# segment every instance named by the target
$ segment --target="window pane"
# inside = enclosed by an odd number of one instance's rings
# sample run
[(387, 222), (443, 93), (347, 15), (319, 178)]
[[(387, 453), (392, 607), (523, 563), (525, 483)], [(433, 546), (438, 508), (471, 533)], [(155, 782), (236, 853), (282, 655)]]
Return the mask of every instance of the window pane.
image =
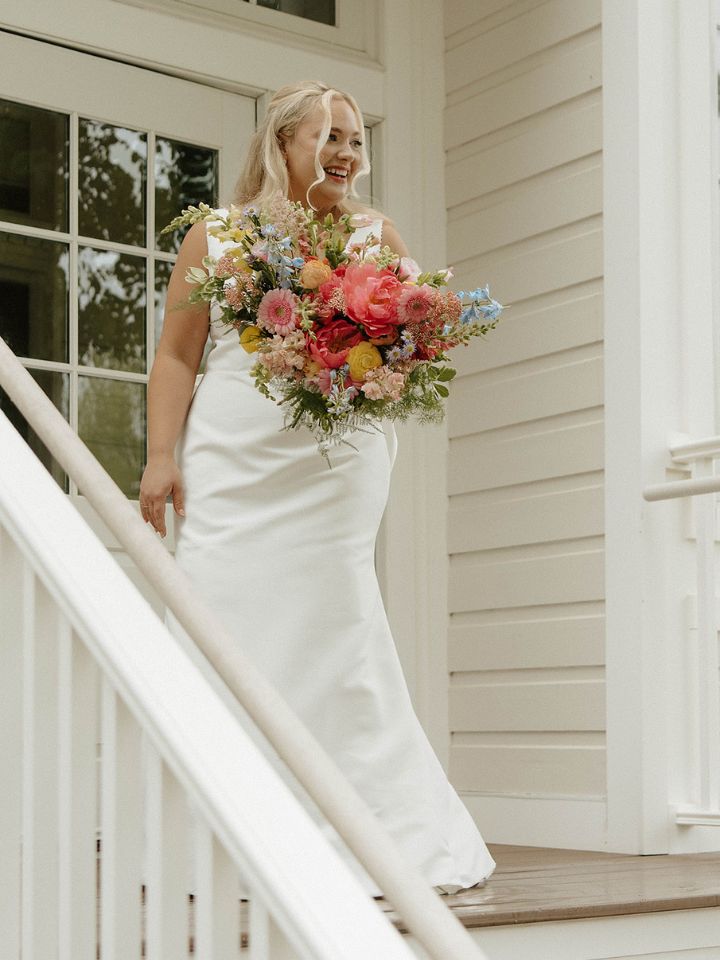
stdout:
[(62, 243), (17, 235), (0, 233), (0, 334), (17, 356), (64, 362), (68, 362), (68, 246)]
[(79, 233), (85, 236), (140, 246), (145, 246), (145, 219), (147, 140), (145, 133), (81, 118), (79, 128)]
[(145, 462), (146, 384), (81, 375), (78, 379), (79, 407), (78, 433), (99, 461), (127, 496), (137, 500), (139, 494), (140, 481)]
[[(5, 414), (66, 494), (69, 490), (68, 476), (48, 450), (4, 391), (0, 387), (0, 410)], [(69, 419), (69, 374), (56, 372), (30, 369), (28, 371), (62, 414), (65, 419)]]
[(79, 361), (82, 365), (145, 373), (146, 369), (145, 337), (146, 273), (144, 258), (86, 247), (79, 250), (78, 275), (78, 335)]
[(167, 252), (177, 252), (183, 238), (189, 227), (160, 236), (160, 231), (187, 206), (198, 206), (200, 201), (216, 207), (217, 151), (157, 137), (155, 156), (155, 244), (158, 249)]
[(69, 127), (66, 115), (0, 99), (0, 219), (48, 229), (68, 231), (68, 206), (67, 199), (69, 178), (68, 171)]
[(335, 0), (257, 0), (257, 5), (334, 26), (336, 25), (335, 12)]

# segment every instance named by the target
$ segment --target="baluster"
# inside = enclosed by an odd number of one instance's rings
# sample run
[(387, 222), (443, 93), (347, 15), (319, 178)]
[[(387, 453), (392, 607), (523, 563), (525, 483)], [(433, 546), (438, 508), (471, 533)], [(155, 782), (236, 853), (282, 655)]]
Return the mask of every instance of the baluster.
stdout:
[(192, 806), (195, 822), (194, 869), (195, 884), (194, 911), (195, 955), (197, 960), (229, 960), (240, 955), (241, 935), (241, 908), (237, 869), (225, 850), (206, 823), (201, 811)]
[(97, 935), (97, 845), (95, 825), (98, 821), (97, 788), (98, 784), (96, 747), (99, 737), (98, 713), (99, 673), (94, 661), (84, 644), (75, 636), (66, 620), (62, 619), (59, 624), (58, 715), (58, 752), (59, 772), (58, 795), (59, 845), (59, 960), (95, 960)]
[(250, 952), (249, 960), (300, 960), (300, 953), (293, 947), (275, 918), (269, 912), (255, 897), (250, 902), (249, 922)]
[(29, 563), (25, 560), (22, 567), (22, 582), (21, 593), (22, 615), (23, 676), (22, 684), (23, 710), (22, 826), (22, 891), (21, 895), (22, 937), (22, 960), (35, 960), (33, 931), (35, 924), (34, 880), (36, 859), (33, 809), (34, 805), (34, 755), (35, 751), (34, 728), (35, 695), (34, 684), (35, 578)]
[(142, 790), (140, 728), (121, 699), (115, 692), (107, 677), (103, 677), (101, 692), (101, 769), (100, 908), (101, 960), (123, 960), (127, 957), (140, 956), (141, 946)]
[[(698, 575), (697, 593), (698, 647), (698, 706), (699, 728), (698, 732), (700, 763), (700, 805), (703, 810), (718, 810), (720, 802), (720, 772), (717, 767), (720, 756), (720, 701), (718, 685), (718, 656), (716, 615), (715, 530), (715, 494), (695, 496), (695, 527)], [(704, 458), (696, 462), (695, 475), (704, 477), (713, 475), (713, 458)]]
[(58, 673), (58, 634), (60, 622), (59, 612), (54, 599), (36, 576), (35, 580), (33, 636), (26, 638), (26, 677), (34, 707), (27, 719), (32, 725), (32, 751), (27, 754), (28, 776), (32, 781), (32, 800), (27, 803), (27, 812), (32, 821), (30, 832), (33, 838), (32, 875), (27, 878), (32, 885), (31, 893), (33, 928), (26, 934), (33, 944), (29, 956), (44, 960), (57, 955), (58, 913), (58, 765), (57, 745)]
[(23, 703), (22, 694), (23, 661), (22, 654), (22, 608), (23, 558), (7, 531), (0, 524), (0, 608), (2, 612), (0, 623), (0, 741), (1, 784), (0, 795), (0, 927), (2, 933), (2, 948), (5, 955), (13, 960), (20, 957), (22, 794)]
[(188, 956), (189, 948), (189, 910), (188, 897), (191, 885), (189, 828), (190, 822), (184, 790), (168, 766), (164, 763), (148, 738), (145, 747), (146, 789), (146, 814), (145, 819), (146, 841), (146, 960), (163, 960)]

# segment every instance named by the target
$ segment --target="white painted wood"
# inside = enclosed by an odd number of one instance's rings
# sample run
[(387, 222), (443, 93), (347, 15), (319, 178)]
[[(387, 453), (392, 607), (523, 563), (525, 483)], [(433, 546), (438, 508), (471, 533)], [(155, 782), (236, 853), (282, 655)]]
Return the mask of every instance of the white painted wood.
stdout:
[(669, 817), (668, 800), (677, 800), (684, 755), (694, 747), (684, 736), (684, 696), (677, 679), (685, 666), (683, 604), (695, 572), (695, 557), (684, 541), (682, 504), (646, 503), (636, 496), (646, 485), (670, 479), (669, 439), (678, 433), (698, 437), (716, 434), (712, 377), (713, 334), (708, 295), (714, 270), (707, 232), (710, 191), (717, 193), (717, 180), (709, 178), (708, 136), (716, 136), (715, 68), (710, 63), (711, 18), (708, 0), (679, 5), (663, 2), (652, 6), (608, 0), (603, 5), (603, 73), (605, 277), (606, 445), (607, 641), (608, 716), (608, 829), (610, 849), (649, 854), (696, 842)]
[[(492, 206), (492, 196), (512, 196), (513, 185), (527, 183), (526, 189), (531, 189), (534, 183), (552, 182), (565, 176), (566, 167), (583, 169), (597, 160), (602, 148), (601, 98), (599, 91), (586, 94), (576, 102), (566, 104), (560, 112), (548, 114), (540, 125), (529, 122), (512, 128), (512, 137), (503, 128), (477, 141), (461, 145), (449, 154), (445, 172), (449, 224), (457, 217), (465, 217), (467, 205), (480, 211)], [(452, 62), (452, 55), (448, 55), (448, 63)]]
[[(156, 10), (145, 10), (112, 0), (69, 0), (61, 10), (38, 3), (5, 6), (0, 13), (0, 25), (50, 41), (68, 44), (78, 48), (244, 95), (257, 96), (271, 83), (274, 89), (299, 77), (326, 77), (333, 73), (342, 73), (344, 87), (361, 96), (363, 109), (373, 116), (382, 116), (384, 108), (384, 73), (373, 63), (354, 62), (341, 55), (341, 50), (304, 43), (299, 47), (289, 43), (287, 35), (276, 35), (271, 39), (246, 31), (228, 30), (225, 24), (213, 23), (210, 18), (187, 20)], [(268, 64), (272, 64), (272, 77), (268, 76)]]
[(100, 877), (100, 912), (101, 954), (111, 960), (121, 960), (125, 951), (138, 949), (141, 939), (142, 827), (142, 810), (140, 728), (105, 676), (101, 688), (101, 760)]
[[(23, 709), (23, 657), (22, 606), (16, 601), (22, 594), (24, 564), (22, 555), (5, 529), (0, 525), (0, 607), (2, 614), (0, 621), (0, 660), (2, 664), (0, 675), (0, 779), (3, 784), (22, 785)], [(1, 789), (0, 794), (0, 889), (4, 893), (0, 898), (0, 928), (3, 932), (3, 947), (12, 959), (20, 956), (21, 934), (21, 883), (22, 791), (18, 789)]]
[(510, 376), (499, 382), (483, 383), (482, 374), (462, 378), (456, 383), (450, 399), (449, 412), (454, 421), (453, 437), (494, 429), (502, 426), (554, 416), (571, 411), (601, 406), (603, 395), (603, 374), (601, 358), (571, 363), (554, 364), (546, 370), (524, 376)]
[(580, 846), (602, 843), (602, 818), (574, 816), (585, 801), (605, 795), (604, 710), (604, 384), (602, 332), (602, 235), (601, 10), (597, 1), (450, 3), (445, 4), (447, 103), (445, 121), (448, 252), (458, 290), (489, 284), (492, 295), (508, 306), (497, 329), (458, 353), (458, 372), (449, 401), (448, 514), (449, 589), (449, 708), (452, 776), (487, 838), (543, 845), (559, 833), (544, 814), (550, 801), (565, 797), (562, 817)]
[(63, 616), (59, 646), (58, 719), (58, 763), (59, 873), (59, 960), (94, 960), (96, 953), (96, 879), (97, 859), (95, 826), (98, 821), (97, 787), (98, 695), (98, 671), (88, 651), (74, 634), (68, 620)]
[(566, 745), (551, 747), (545, 745), (531, 746), (488, 746), (450, 745), (450, 772), (453, 782), (459, 790), (472, 789), (479, 783), (487, 793), (525, 795), (596, 797), (604, 795), (606, 756), (604, 746), (588, 747)]
[[(600, 2), (576, 4), (573, 0), (552, 0), (541, 5), (515, 2), (507, 5), (509, 16), (492, 27), (478, 28), (478, 15), (466, 22), (466, 29), (449, 45), (454, 55), (449, 58), (446, 84), (449, 93), (461, 90), (517, 63), (528, 61), (535, 55), (542, 56), (545, 48), (572, 39), (596, 26), (599, 18)], [(447, 31), (451, 30), (460, 11), (458, 3), (447, 3), (446, 7)], [(483, 2), (470, 7), (469, 14), (480, 8), (480, 16), (487, 17), (494, 5)]]
[(32, 754), (24, 754), (32, 781), (32, 799), (28, 806), (28, 814), (32, 819), (30, 830), (33, 845), (32, 874), (28, 879), (32, 886), (33, 922), (28, 944), (30, 957), (53, 957), (58, 951), (58, 911), (59, 907), (58, 864), (59, 825), (58, 820), (58, 755), (57, 730), (58, 708), (58, 638), (59, 616), (56, 606), (40, 581), (36, 579), (33, 587), (34, 611), (31, 637), (27, 637), (26, 662), (28, 690), (32, 692), (27, 704), (32, 703), (32, 716), (27, 718), (32, 727)]
[[(597, 88), (600, 81), (601, 45), (597, 28), (583, 45), (559, 46), (554, 57), (541, 60), (517, 76), (508, 78), (503, 84), (503, 94), (500, 98), (495, 87), (478, 92), (449, 106), (446, 111), (446, 147), (451, 150), (500, 127), (523, 120), (547, 110), (556, 108), (558, 104), (580, 97)], [(557, 20), (554, 33), (558, 33)]]
[(602, 612), (594, 613), (580, 609), (573, 617), (569, 605), (561, 605), (554, 616), (543, 607), (528, 615), (528, 619), (516, 619), (514, 611), (497, 611), (497, 618), (490, 622), (468, 622), (454, 615), (451, 622), (448, 662), (450, 671), (497, 670), (567, 666), (601, 665), (604, 661), (605, 624)]
[(36, 960), (35, 939), (36, 910), (42, 906), (38, 904), (35, 886), (38, 859), (43, 853), (38, 854), (36, 840), (35, 795), (35, 744), (36, 740), (34, 719), (36, 706), (35, 679), (36, 655), (35, 642), (36, 592), (37, 587), (35, 575), (28, 561), (24, 558), (22, 567), (21, 586), (22, 674), (22, 815), (21, 919), (21, 957)]
[(451, 439), (449, 449), (449, 487), (450, 495), (494, 488), (601, 470), (603, 466), (603, 444), (604, 432), (602, 416), (589, 414), (584, 422), (553, 429), (551, 424), (544, 424), (544, 429), (521, 434), (517, 432), (497, 440), (490, 438), (481, 445), (471, 436)]
[(527, 304), (519, 303), (504, 313), (502, 323), (486, 338), (480, 342), (455, 351), (453, 362), (460, 376), (526, 361), (536, 362), (538, 358), (602, 340), (602, 300), (597, 280), (539, 298)]
[(563, 554), (505, 560), (501, 562), (477, 562), (474, 555), (465, 554), (451, 559), (450, 612), (493, 609), (551, 603), (555, 604), (599, 600), (603, 598), (604, 552), (600, 549), (573, 550), (565, 547)]
[[(145, 796), (146, 800), (145, 830), (146, 852), (146, 906), (148, 946), (148, 960), (159, 960), (168, 955), (184, 956), (188, 952), (189, 934), (189, 893), (198, 891), (192, 889), (191, 858), (195, 839), (184, 791), (150, 742), (144, 737), (143, 755), (147, 776)], [(206, 887), (203, 891), (204, 899), (212, 903), (212, 844), (209, 849), (204, 851), (198, 867), (203, 868)], [(208, 903), (204, 909), (204, 938), (213, 933), (208, 929)], [(201, 824), (202, 832), (211, 840), (206, 828)], [(228, 903), (221, 901), (223, 908)]]
[(490, 795), (483, 793), (482, 788), (472, 791), (462, 790), (462, 799), (477, 822), (483, 825), (486, 834), (498, 843), (537, 845), (540, 836), (548, 846), (565, 849), (606, 850), (606, 814), (607, 806), (605, 798), (545, 797), (524, 792), (520, 795)]
[(715, 960), (720, 954), (720, 906), (692, 910), (676, 910), (638, 915), (511, 925), (474, 929), (472, 938), (495, 960)]
[(450, 509), (448, 547), (451, 554), (474, 550), (478, 530), (483, 530), (483, 544), (487, 549), (602, 535), (604, 530), (604, 492), (602, 486), (595, 485), (568, 491), (492, 502), (473, 508)]
[(450, 691), (450, 722), (452, 730), (604, 730), (604, 682), (599, 680), (558, 683), (497, 683), (452, 685)]

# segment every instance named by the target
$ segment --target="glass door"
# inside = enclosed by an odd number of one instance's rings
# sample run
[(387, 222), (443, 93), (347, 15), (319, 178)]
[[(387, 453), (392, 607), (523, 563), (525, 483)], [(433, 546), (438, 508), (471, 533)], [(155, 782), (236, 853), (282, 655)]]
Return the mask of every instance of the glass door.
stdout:
[[(254, 99), (26, 38), (2, 35), (0, 45), (0, 334), (128, 497), (136, 501), (146, 452), (146, 386), (162, 324), (165, 291), (182, 235), (159, 236), (159, 230), (185, 206), (203, 201), (212, 205), (228, 203), (247, 141), (255, 128)], [(0, 404), (68, 495), (78, 491), (1, 390)]]

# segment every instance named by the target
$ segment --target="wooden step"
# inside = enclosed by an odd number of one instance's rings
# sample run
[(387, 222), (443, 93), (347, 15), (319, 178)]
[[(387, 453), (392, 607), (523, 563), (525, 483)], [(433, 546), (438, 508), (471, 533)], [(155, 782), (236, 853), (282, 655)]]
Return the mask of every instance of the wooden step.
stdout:
[[(720, 852), (671, 855), (666, 854), (641, 856), (588, 851), (493, 844), (487, 845), (498, 866), (484, 887), (442, 897), (466, 927), (484, 927), (545, 921), (641, 914), (672, 910), (685, 910), (720, 906)], [(401, 920), (387, 901), (377, 900), (401, 932), (407, 932)]]

